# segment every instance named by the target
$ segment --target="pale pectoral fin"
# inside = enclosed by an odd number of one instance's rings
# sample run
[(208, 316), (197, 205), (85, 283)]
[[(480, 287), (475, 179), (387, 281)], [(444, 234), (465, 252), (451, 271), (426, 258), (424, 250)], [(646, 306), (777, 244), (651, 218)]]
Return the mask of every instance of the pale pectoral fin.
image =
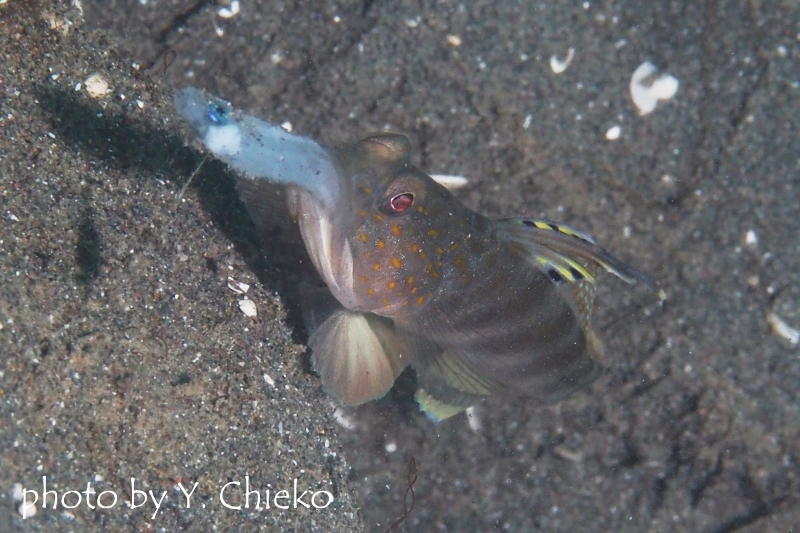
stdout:
[(596, 244), (589, 236), (563, 225), (541, 220), (518, 218), (510, 218), (495, 221), (500, 238), (520, 247), (530, 260), (555, 282), (561, 279), (572, 282), (585, 280), (594, 282), (594, 277), (586, 265), (596, 265), (632, 284), (641, 281), (654, 290), (657, 286), (654, 281), (641, 271), (627, 265)]
[(312, 351), (312, 364), (315, 371), (319, 373), (324, 387), (341, 405), (357, 405), (380, 398), (390, 390), (396, 378), (406, 366), (409, 359), (406, 349), (395, 333), (392, 321), (375, 315), (341, 309), (333, 312), (311, 336), (308, 343)]

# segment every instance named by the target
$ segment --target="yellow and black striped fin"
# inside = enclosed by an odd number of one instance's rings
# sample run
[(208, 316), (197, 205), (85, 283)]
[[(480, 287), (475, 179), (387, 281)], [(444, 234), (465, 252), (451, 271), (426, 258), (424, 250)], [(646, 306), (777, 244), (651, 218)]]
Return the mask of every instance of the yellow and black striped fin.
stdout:
[(562, 224), (557, 224), (546, 220), (528, 219), (519, 219), (521, 224), (528, 227), (532, 226), (544, 230), (555, 231), (559, 233), (576, 237), (596, 245), (596, 243), (592, 237), (585, 233), (573, 229)]
[(641, 281), (651, 288), (656, 289), (657, 285), (650, 277), (637, 269), (627, 265), (596, 244), (590, 236), (564, 225), (541, 220), (522, 218), (509, 218), (496, 221), (499, 236), (509, 242), (522, 248), (535, 264), (556, 283), (563, 281), (576, 282), (587, 280), (591, 282), (595, 279), (585, 265), (596, 265), (631, 284)]
[[(594, 306), (594, 302), (597, 290), (596, 285), (593, 280), (587, 279), (573, 283), (565, 284), (558, 288), (565, 294), (565, 299), (572, 308), (576, 315), (584, 331), (589, 327)], [(598, 267), (594, 265), (587, 265), (586, 268), (590, 274), (595, 275)]]
[(543, 271), (556, 283), (565, 280), (571, 282), (578, 282), (584, 280), (594, 283), (594, 277), (585, 267), (570, 259), (555, 252), (544, 255), (537, 255), (533, 256), (536, 262), (541, 266)]

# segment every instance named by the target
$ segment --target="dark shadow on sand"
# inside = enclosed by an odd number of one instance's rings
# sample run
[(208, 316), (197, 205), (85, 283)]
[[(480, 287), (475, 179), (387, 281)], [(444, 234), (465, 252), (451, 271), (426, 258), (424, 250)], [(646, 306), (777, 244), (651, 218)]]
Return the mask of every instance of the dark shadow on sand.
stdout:
[[(203, 207), (246, 262), (247, 266), (270, 291), (277, 291), (283, 299), (294, 343), (306, 345), (308, 338), (303, 322), (299, 286), (300, 282), (319, 283), (304, 246), (301, 242), (289, 242), (282, 238), (280, 227), (266, 235), (259, 235), (256, 227), (239, 197), (236, 186), (236, 176), (225, 164), (210, 158), (201, 165), (204, 155), (185, 144), (183, 138), (168, 130), (146, 128), (124, 115), (111, 113), (76, 93), (53, 88), (39, 92), (37, 96), (43, 109), (50, 117), (54, 132), (68, 144), (83, 152), (87, 159), (128, 170), (136, 170), (141, 179), (158, 179), (174, 182), (178, 192), (194, 172), (190, 187), (197, 193)], [(88, 286), (101, 274), (102, 256), (102, 236), (92, 222), (92, 199), (87, 195), (83, 207), (75, 255), (79, 281)], [(380, 402), (382, 406), (400, 404), (408, 417), (418, 410), (413, 398), (416, 385), (414, 372), (407, 370), (397, 381), (394, 387)], [(206, 267), (215, 271), (218, 267), (213, 257), (206, 257)], [(303, 359), (304, 371), (311, 373), (310, 357), (307, 352)], [(176, 191), (176, 212), (181, 208)]]

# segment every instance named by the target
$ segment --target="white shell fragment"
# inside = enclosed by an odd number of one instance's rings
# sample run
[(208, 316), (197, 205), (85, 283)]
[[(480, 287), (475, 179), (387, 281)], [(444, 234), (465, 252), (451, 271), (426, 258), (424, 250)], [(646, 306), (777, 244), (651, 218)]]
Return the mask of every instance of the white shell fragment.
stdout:
[(231, 277), (228, 277), (228, 282), (227, 287), (232, 291), (237, 294), (246, 294), (250, 287), (250, 285), (242, 282), (238, 282)]
[(31, 518), (37, 514), (37, 508), (34, 501), (30, 501), (31, 497), (29, 496), (24, 500), (23, 498), (24, 490), (21, 484), (17, 483), (12, 486), (12, 498), (16, 501), (22, 502), (18, 507), (18, 512), (23, 519)]
[(24, 520), (25, 519), (30, 518), (36, 515), (37, 511), (36, 505), (31, 502), (26, 502), (28, 503), (23, 503), (19, 505), (18, 511)]
[(274, 379), (270, 376), (264, 372), (263, 377), (264, 381), (270, 386), (274, 388), (275, 387), (275, 383)]
[(249, 299), (243, 299), (238, 302), (239, 307), (242, 312), (247, 316), (252, 318), (257, 316), (257, 311), (255, 303)]
[(223, 18), (230, 18), (234, 16), (239, 13), (240, 8), (240, 4), (239, 0), (232, 0), (229, 7), (221, 7), (218, 11), (218, 15)]
[(462, 176), (448, 175), (433, 174), (429, 176), (436, 182), (450, 190), (456, 189), (460, 188), (464, 186), (468, 183), (468, 179)]
[(550, 66), (552, 71), (556, 74), (562, 73), (566, 70), (573, 59), (575, 54), (574, 48), (570, 47), (567, 54), (566, 58), (562, 61), (555, 55), (551, 56), (550, 61)]
[(356, 428), (357, 424), (352, 418), (348, 417), (340, 407), (337, 407), (332, 416), (337, 423), (347, 430), (352, 430)]
[(615, 125), (608, 129), (605, 135), (606, 139), (609, 140), (615, 140), (619, 138), (621, 134), (621, 127), (617, 125)]
[(462, 44), (462, 40), (459, 36), (455, 35), (448, 35), (447, 37), (447, 41), (451, 46), (456, 47), (460, 46)]
[(471, 406), (464, 411), (467, 417), (468, 424), (470, 428), (473, 432), (480, 432), (482, 429), (482, 423), (480, 418), (476, 410), (475, 406)]
[(531, 114), (527, 114), (525, 118), (523, 124), (523, 129), (529, 129), (532, 123), (533, 118)]
[(796, 345), (800, 344), (800, 330), (790, 326), (774, 313), (770, 311), (767, 314), (767, 319), (774, 333), (790, 342), (792, 345)]
[(21, 483), (15, 483), (12, 487), (11, 496), (14, 501), (22, 501), (23, 497), (24, 489)]
[(630, 90), (633, 101), (638, 110), (640, 115), (645, 115), (651, 113), (655, 108), (658, 102), (671, 99), (677, 92), (679, 85), (678, 79), (668, 74), (659, 75), (658, 70), (651, 62), (644, 62), (634, 71), (630, 83)]
[(109, 86), (107, 81), (98, 73), (94, 73), (84, 81), (84, 85), (87, 91), (92, 98), (99, 98), (105, 95), (109, 92)]

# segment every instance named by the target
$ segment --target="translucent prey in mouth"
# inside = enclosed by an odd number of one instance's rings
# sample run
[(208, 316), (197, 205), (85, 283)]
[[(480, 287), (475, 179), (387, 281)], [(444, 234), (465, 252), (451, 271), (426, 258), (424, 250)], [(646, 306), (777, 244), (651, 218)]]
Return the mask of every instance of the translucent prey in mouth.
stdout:
[(185, 88), (176, 95), (175, 102), (177, 109), (197, 133), (209, 151), (222, 161), (251, 177), (262, 178), (275, 182), (298, 185), (310, 191), (324, 203), (333, 205), (339, 201), (338, 181), (333, 161), (327, 150), (318, 144), (304, 137), (290, 134), (284, 129), (248, 115), (237, 112), (226, 102), (195, 88)]
[(592, 356), (603, 349), (590, 325), (597, 273), (605, 270), (632, 284), (639, 280), (654, 288), (651, 278), (617, 260), (588, 236), (559, 223), (523, 218), (491, 220), (462, 205), (450, 192), (410, 163), (409, 140), (403, 135), (381, 132), (343, 149), (331, 149), (231, 108), (226, 102), (191, 87), (178, 93), (175, 104), (211, 153), (241, 173), (240, 194), (255, 220), (265, 216), (270, 184), (285, 184), (287, 205), (298, 224), (308, 253), (328, 288), (307, 293), (306, 319), (313, 364), (328, 392), (342, 404), (355, 405), (384, 396), (406, 365), (413, 365), (420, 379), (416, 399), (431, 419), (443, 420), (494, 394), (553, 403), (592, 382), (600, 368)]

